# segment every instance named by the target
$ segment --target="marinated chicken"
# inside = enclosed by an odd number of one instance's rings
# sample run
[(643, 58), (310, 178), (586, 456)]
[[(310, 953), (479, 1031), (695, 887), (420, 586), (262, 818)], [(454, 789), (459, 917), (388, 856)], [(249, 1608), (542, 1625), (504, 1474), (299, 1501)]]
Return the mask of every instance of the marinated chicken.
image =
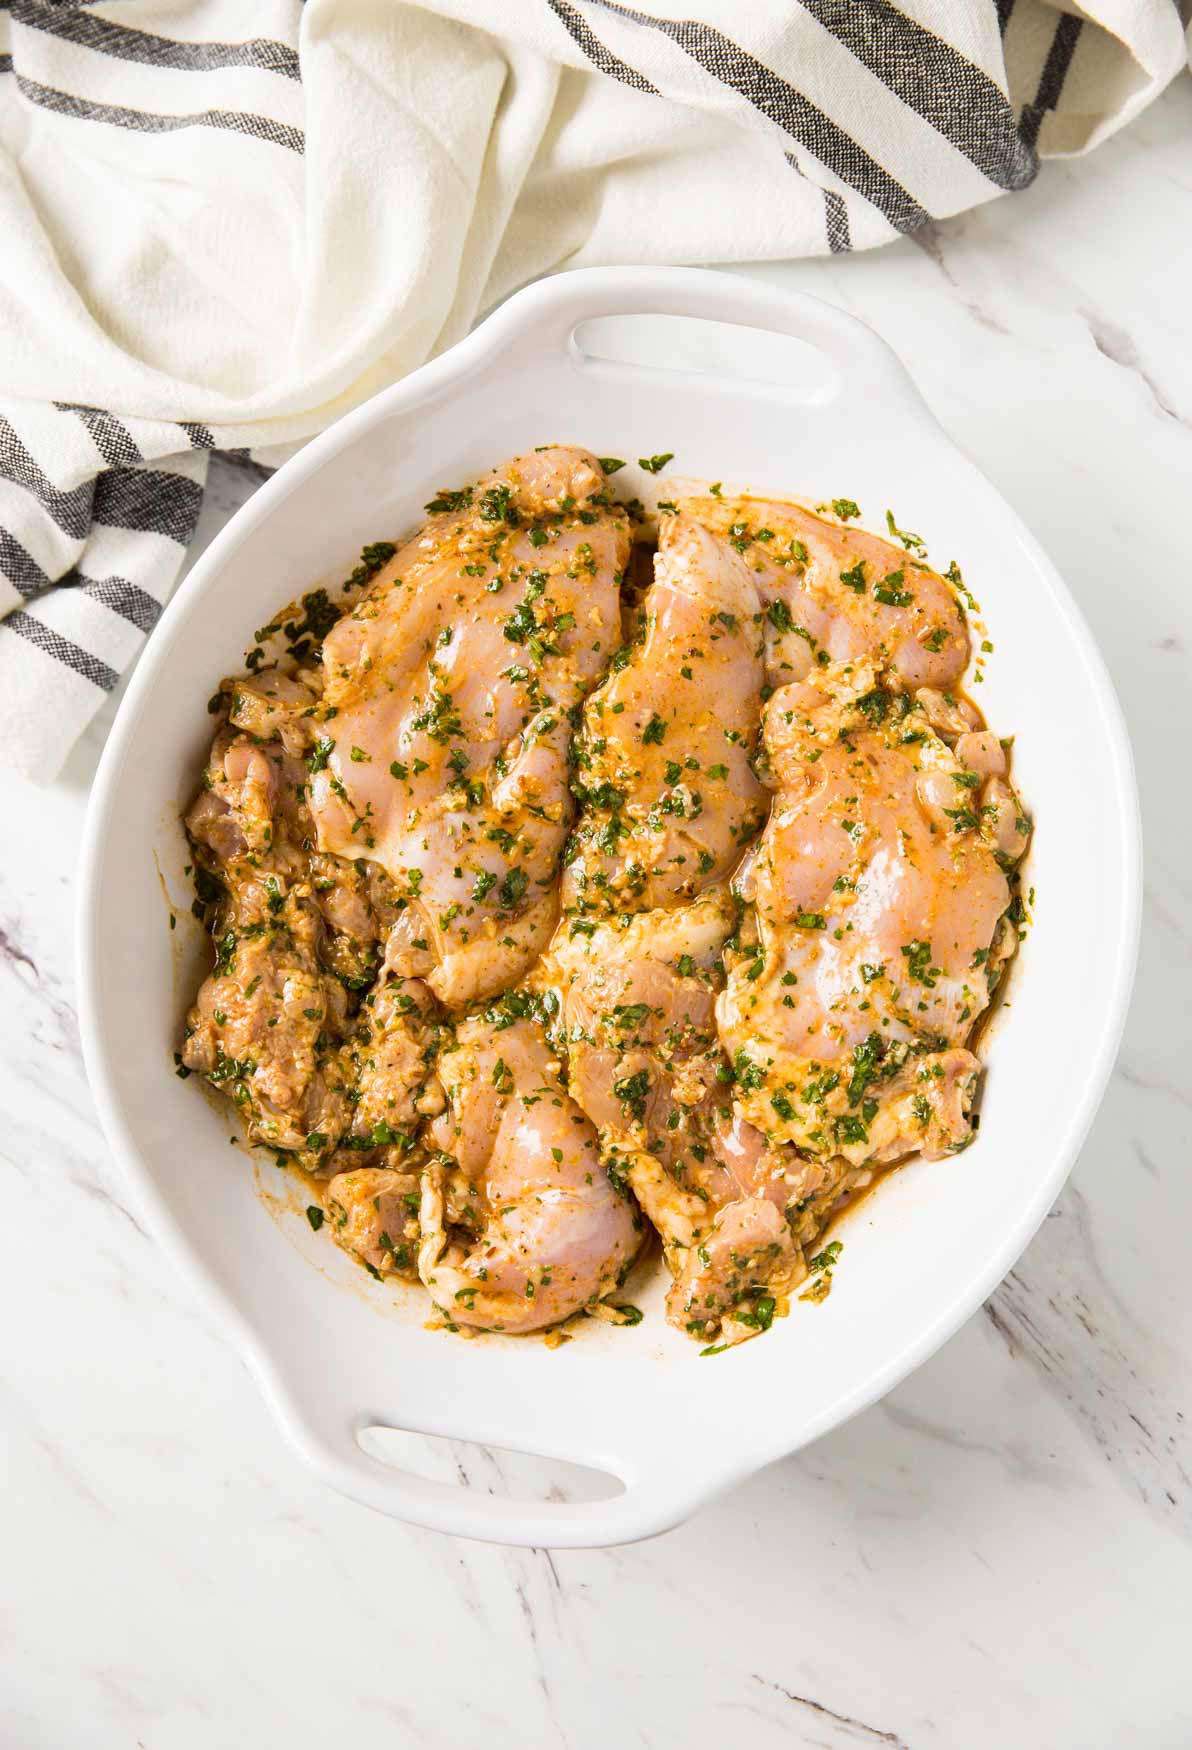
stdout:
[[(204, 1074), (236, 1102), (251, 1139), (306, 1157), (339, 1140), (351, 1116), (337, 1050), (348, 1032), (353, 991), (367, 986), (376, 975), (377, 916), (373, 905), (361, 899), (357, 914), (340, 927), (329, 918), (324, 899), (335, 884), (334, 874), (312, 872), (313, 829), (303, 796), (306, 767), (291, 749), (300, 744), (300, 732), (264, 742), (236, 731), (233, 720), (217, 736), (200, 791), (185, 820), (200, 871), (199, 892), (215, 937), (216, 961), (188, 1016), (181, 1066)], [(343, 871), (346, 885), (356, 881), (355, 872)]]
[(335, 1175), (327, 1185), (323, 1204), (334, 1239), (359, 1258), (374, 1275), (398, 1274), (416, 1280), (420, 1237), (419, 1214), (421, 1194), (419, 1174), (386, 1168), (356, 1167)]
[(960, 680), (969, 660), (969, 642), (962, 608), (953, 586), (915, 555), (861, 529), (826, 519), (792, 503), (746, 498), (731, 500), (710, 497), (679, 500), (681, 518), (706, 530), (724, 556), (736, 555), (748, 572), (766, 611), (766, 679), (772, 684), (805, 678), (814, 667), (865, 657), (890, 670), (904, 686), (946, 688)]
[(661, 502), (652, 565), (595, 456), (558, 444), (516, 458), (470, 485), (439, 491), (413, 537), (368, 547), (338, 604), (316, 589), (262, 630), (247, 669), (211, 700), (217, 730), (200, 790), (185, 817), (214, 963), (191, 1008), (179, 1061), (235, 1102), (249, 1136), (304, 1171), (332, 1237), (376, 1276), (420, 1282), (449, 1328), (531, 1334), (582, 1313), (630, 1323), (640, 1315), (616, 1299), (648, 1233), (657, 1231), (670, 1274), (667, 1319), (714, 1350), (765, 1331), (811, 1268), (833, 1218), (878, 1171), (910, 1155), (952, 1155), (972, 1140), (980, 1070), (973, 1037), (1017, 947), (1018, 873), (1031, 830), (1001, 743), (959, 689), (971, 655), (962, 588), (927, 565), (921, 541), (890, 524), (891, 541), (854, 526), (857, 510), (710, 494)]
[(765, 792), (752, 771), (763, 683), (760, 600), (747, 565), (684, 515), (663, 516), (653, 584), (646, 593), (632, 640), (614, 657), (611, 672), (587, 703), (576, 753), (577, 783), (584, 810), (568, 853), (561, 894), (564, 910), (590, 914), (635, 912), (678, 903), (728, 875), (765, 819)]
[(623, 1186), (615, 1182), (602, 1162), (595, 1129), (566, 1091), (561, 1066), (539, 1021), (508, 1004), (460, 1023), (438, 1066), (450, 1105), (429, 1127), (430, 1139), (440, 1152), (423, 1176), (419, 1273), (433, 1300), (458, 1324), (521, 1333), (542, 1329), (598, 1303), (621, 1284), (641, 1241), (642, 1223)]
[(724, 887), (691, 903), (593, 924), (578, 918), (563, 921), (542, 975), (560, 992), (573, 1095), (597, 1127), (609, 1167), (625, 1179), (662, 1241), (664, 1256), (675, 1278), (668, 1300), (668, 1317), (695, 1336), (713, 1336), (726, 1321), (737, 1337), (754, 1334), (774, 1299), (802, 1274), (802, 1258), (784, 1212), (809, 1194), (808, 1173), (816, 1169), (787, 1149), (776, 1148), (735, 1109), (731, 1073), (716, 1030), (715, 997), (723, 987), (722, 955), (737, 918), (737, 907)]
[(630, 552), (627, 515), (611, 501), (599, 463), (584, 451), (554, 446), (513, 461), (475, 486), (440, 494), (426, 528), (394, 554), (363, 599), (331, 629), (323, 644), (323, 688), (308, 796), (321, 851), (379, 862), (408, 903), (386, 949), (393, 970), (424, 978), (436, 997), (453, 1010), (506, 987), (525, 972), (545, 946), (557, 915), (557, 865), (573, 812), (568, 772), (572, 714), (604, 670), (620, 639), (620, 582)]
[(809, 1155), (877, 1165), (916, 1151), (931, 1159), (961, 1149), (971, 1138), (971, 1108), (981, 1063), (966, 1044), (1016, 945), (1008, 875), (1025, 849), (1029, 826), (1006, 778), (1004, 751), (989, 733), (933, 726), (931, 699), (881, 685), (872, 662), (832, 666), (777, 691), (766, 705), (764, 733), (776, 802), (755, 857), (737, 884), (750, 906), (717, 1014), (744, 1115), (775, 1141), (792, 1143)]

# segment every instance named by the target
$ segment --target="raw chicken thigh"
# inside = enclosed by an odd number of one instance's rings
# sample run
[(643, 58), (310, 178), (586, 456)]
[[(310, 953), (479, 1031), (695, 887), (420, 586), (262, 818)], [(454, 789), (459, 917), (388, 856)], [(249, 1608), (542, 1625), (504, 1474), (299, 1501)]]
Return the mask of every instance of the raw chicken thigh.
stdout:
[(453, 1009), (510, 985), (529, 967), (548, 940), (557, 910), (557, 861), (568, 831), (572, 802), (568, 784), (570, 716), (603, 670), (620, 639), (619, 583), (630, 550), (626, 513), (611, 503), (598, 462), (584, 451), (558, 446), (517, 458), (475, 486), (441, 494), (424, 529), (393, 556), (364, 598), (330, 630), (323, 647), (324, 684), (309, 801), (321, 850), (380, 863), (407, 904), (386, 953), (394, 971), (424, 978), (437, 998)]
[(1007, 874), (1026, 847), (1028, 823), (1005, 779), (1004, 751), (988, 732), (954, 735), (933, 725), (934, 700), (880, 685), (872, 663), (834, 665), (775, 693), (765, 709), (765, 738), (776, 795), (772, 818), (738, 889), (752, 902), (718, 1011), (721, 1035), (733, 1060), (741, 1111), (773, 1140), (794, 1143), (805, 1153), (874, 1164), (918, 1150), (929, 1158), (956, 1151), (971, 1138), (969, 1110), (980, 1066), (966, 1043), (1016, 943)]
[(543, 978), (560, 993), (572, 1094), (598, 1128), (607, 1157), (630, 1182), (668, 1250), (691, 1245), (709, 1225), (712, 1209), (738, 1190), (712, 1146), (721, 1126), (731, 1122), (731, 1096), (721, 1071), (724, 1060), (716, 1030), (715, 996), (722, 984), (721, 953), (735, 922), (736, 908), (724, 887), (692, 903), (595, 924), (564, 920), (543, 969)]
[(641, 1220), (621, 1185), (616, 1187), (602, 1164), (595, 1129), (565, 1090), (559, 1063), (538, 1020), (519, 1011), (517, 998), (492, 1012), (463, 1021), (439, 1064), (449, 1106), (430, 1126), (430, 1139), (441, 1152), (423, 1176), (419, 1272), (433, 1300), (458, 1324), (522, 1333), (544, 1328), (598, 1303), (621, 1283), (641, 1242)]
[(945, 688), (959, 680), (968, 662), (970, 642), (954, 589), (911, 551), (899, 550), (880, 537), (815, 514), (794, 503), (745, 498), (730, 500), (708, 497), (679, 500), (681, 516), (711, 534), (723, 556), (736, 554), (747, 568), (766, 611), (766, 678), (773, 684), (804, 677), (816, 666), (864, 657), (889, 668), (906, 686)]
[(742, 1337), (762, 1327), (756, 1301), (791, 1284), (803, 1264), (784, 1215), (787, 1205), (808, 1194), (807, 1165), (790, 1150), (776, 1149), (734, 1109), (730, 1071), (716, 1032), (715, 999), (724, 982), (720, 959), (738, 910), (723, 886), (690, 903), (591, 925), (577, 919), (561, 925), (542, 974), (561, 992), (572, 1094), (597, 1126), (610, 1170), (626, 1179), (658, 1234), (675, 1281), (667, 1303), (672, 1322), (700, 1337), (713, 1335), (723, 1319)]
[[(308, 742), (312, 692), (268, 671), (236, 686), (228, 725), (218, 732), (200, 791), (185, 819), (201, 877), (200, 891), (216, 943), (216, 961), (188, 1016), (181, 1067), (201, 1073), (236, 1102), (251, 1139), (296, 1154), (310, 1170), (322, 1170), (350, 1126), (357, 1132), (352, 1146), (364, 1147), (358, 1128), (370, 1104), (357, 1104), (361, 1034), (371, 1039), (370, 1011), (387, 1016), (391, 1045), (402, 1059), (401, 1097), (387, 1108), (395, 1130), (418, 1123), (413, 1107), (426, 1073), (427, 1036), (417, 990), (395, 975), (368, 995), (360, 1017), (351, 1015), (352, 993), (369, 988), (377, 977), (382, 941), (400, 914), (391, 886), (380, 869), (313, 854), (314, 828), (303, 796), (307, 767), (297, 755)], [(269, 732), (270, 740), (239, 731), (246, 718)], [(268, 723), (261, 723), (261, 701), (267, 701)]]
[(366, 1167), (350, 1169), (333, 1177), (327, 1186), (323, 1204), (335, 1241), (361, 1259), (374, 1275), (396, 1274), (416, 1279), (416, 1261), (419, 1239), (420, 1178), (416, 1173), (383, 1168)]
[(569, 850), (562, 891), (563, 908), (588, 913), (631, 912), (679, 902), (728, 874), (764, 820), (765, 794), (749, 763), (756, 746), (763, 674), (759, 598), (746, 564), (683, 516), (665, 516), (660, 531), (654, 582), (645, 595), (636, 636), (614, 659), (613, 671), (587, 702), (576, 759), (583, 814)]

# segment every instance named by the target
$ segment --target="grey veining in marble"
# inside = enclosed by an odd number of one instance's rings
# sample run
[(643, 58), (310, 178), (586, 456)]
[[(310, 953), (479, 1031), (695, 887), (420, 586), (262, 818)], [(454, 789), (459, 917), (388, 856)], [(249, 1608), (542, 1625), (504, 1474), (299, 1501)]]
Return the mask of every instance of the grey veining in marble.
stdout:
[[(550, 1555), (455, 1543), (371, 1515), (312, 1484), (279, 1440), (251, 1383), (133, 1214), (103, 1145), (82, 1074), (73, 1004), (73, 878), (86, 790), (111, 706), (49, 792), (0, 777), (4, 826), (0, 867), (0, 1287), (4, 1333), (0, 1388), (0, 1745), (5, 1750), (219, 1750), (251, 1743), (379, 1742), (439, 1749), (607, 1746), (961, 1750), (1185, 1750), (1192, 1742), (1192, 1514), (1191, 1077), (1192, 873), (1186, 756), (1192, 737), (1187, 519), (1192, 493), (1192, 352), (1188, 332), (1192, 87), (1185, 81), (1092, 160), (1050, 163), (1034, 188), (871, 256), (749, 270), (824, 294), (873, 322), (903, 355), (934, 409), (1034, 528), (1079, 595), (1118, 684), (1137, 754), (1147, 846), (1147, 888), (1138, 986), (1117, 1071), (1069, 1186), (1028, 1251), (980, 1315), (886, 1400), (798, 1457), (773, 1466), (678, 1532), (636, 1549)], [(413, 1442), (418, 1465), (471, 1488), (507, 1490), (515, 1468), (480, 1452)], [(208, 540), (255, 482), (217, 464), (201, 527)]]

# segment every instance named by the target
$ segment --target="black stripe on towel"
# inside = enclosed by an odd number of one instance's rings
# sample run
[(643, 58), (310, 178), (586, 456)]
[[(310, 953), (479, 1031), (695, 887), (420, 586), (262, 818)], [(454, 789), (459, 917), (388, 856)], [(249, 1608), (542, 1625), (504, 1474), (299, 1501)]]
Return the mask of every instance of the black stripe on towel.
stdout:
[(114, 468), (99, 476), (95, 484), (93, 518), (95, 523), (120, 529), (161, 534), (184, 546), (189, 543), (201, 508), (203, 493), (199, 483), (184, 476), (155, 469), (132, 469)]
[[(843, 253), (851, 250), (851, 241), (847, 205), (843, 197), (836, 191), (820, 188), (824, 207), (825, 231), (830, 251), (834, 253)], [(788, 152), (783, 155), (792, 168), (809, 181), (795, 154)]]
[(0, 572), (24, 595), (29, 596), (49, 586), (51, 580), (41, 567), (8, 530), (0, 526)]
[(125, 426), (112, 415), (96, 408), (63, 402), (54, 402), (59, 411), (74, 413), (87, 428), (100, 454), (109, 465), (131, 465), (144, 461), (142, 453)]
[(106, 606), (146, 633), (153, 629), (163, 610), (161, 605), (145, 590), (120, 577), (93, 580), (75, 568), (54, 581), (49, 578), (7, 531), (0, 529), (0, 568), (27, 597), (50, 588), (75, 588)]
[(95, 101), (40, 84), (26, 77), (12, 67), (12, 55), (0, 55), (0, 74), (12, 71), (22, 95), (31, 103), (71, 118), (101, 122), (131, 130), (152, 133), (170, 133), (198, 126), (230, 131), (288, 148), (300, 154), (304, 151), (304, 136), (301, 130), (252, 113), (211, 109), (183, 115), (171, 115), (132, 109)]
[(586, 19), (566, 0), (545, 0), (567, 30), (575, 42), (599, 71), (643, 92), (658, 95), (657, 88), (641, 73), (627, 64), (611, 51), (592, 30)]
[(215, 446), (215, 439), (209, 428), (198, 422), (180, 422), (180, 429), (185, 433), (190, 444), (193, 448), (204, 450), (213, 450)]
[(15, 21), (80, 46), (121, 59), (177, 69), (207, 71), (231, 67), (250, 67), (278, 73), (297, 82), (301, 77), (298, 53), (288, 44), (270, 39), (254, 38), (238, 42), (185, 42), (130, 27), (70, 6), (44, 4), (44, 0), (11, 0), (11, 15)]
[(825, 206), (826, 226), (829, 246), (832, 253), (843, 253), (851, 249), (851, 242), (847, 206), (842, 196), (835, 191), (824, 189), (823, 194)]
[(83, 539), (90, 529), (94, 481), (88, 480), (68, 492), (58, 489), (35, 461), (6, 417), (0, 414), (0, 478), (8, 479), (31, 494), (63, 532), (75, 539)]
[(722, 33), (698, 21), (661, 19), (609, 0), (593, 0), (606, 10), (667, 35), (706, 71), (745, 98), (752, 106), (809, 150), (845, 183), (878, 209), (896, 230), (908, 233), (927, 221), (929, 214), (870, 154), (804, 95)]
[(115, 670), (89, 652), (19, 608), (0, 621), (0, 633), (7, 631), (20, 636), (106, 692), (113, 690), (119, 678)]
[(1028, 186), (1038, 172), (1037, 158), (1019, 134), (1016, 116), (1005, 94), (982, 70), (950, 44), (884, 0), (801, 0), (803, 7), (893, 93), (998, 187), (1010, 191)]
[(75, 587), (91, 598), (99, 602), (147, 634), (151, 631), (162, 613), (162, 606), (143, 589), (120, 577), (91, 580), (77, 571), (60, 580), (62, 584)]
[(1020, 132), (1025, 142), (1033, 151), (1044, 118), (1048, 112), (1055, 109), (1058, 104), (1083, 25), (1082, 19), (1066, 14), (1060, 17), (1042, 73), (1034, 101), (1023, 107), (1020, 123)]

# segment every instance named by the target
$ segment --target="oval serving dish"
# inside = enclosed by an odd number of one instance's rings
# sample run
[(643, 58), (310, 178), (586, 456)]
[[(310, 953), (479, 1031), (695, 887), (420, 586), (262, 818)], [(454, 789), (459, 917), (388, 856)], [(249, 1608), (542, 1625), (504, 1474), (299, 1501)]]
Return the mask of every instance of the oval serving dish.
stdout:
[[(451, 351), (341, 420), (282, 468), (232, 519), (179, 588), (135, 672), (100, 765), (90, 808), (80, 879), (80, 998), (85, 1057), (107, 1137), (155, 1233), (228, 1330), (293, 1446), (326, 1483), (368, 1505), (431, 1528), (495, 1541), (566, 1548), (627, 1542), (669, 1528), (748, 1473), (807, 1444), (878, 1398), (954, 1333), (1014, 1263), (1059, 1192), (1094, 1115), (1115, 1055), (1134, 971), (1140, 887), (1139, 829), (1130, 749), (1106, 670), (1070, 594), (1018, 518), (936, 424), (897, 359), (867, 327), (824, 303), (735, 277), (692, 270), (609, 269), (568, 273), (523, 290)], [(846, 1244), (831, 1296), (818, 1307), (797, 1301), (765, 1337), (711, 1360), (663, 1321), (661, 1264), (638, 1297), (647, 1317), (632, 1329), (585, 1321), (566, 1345), (488, 1336), (469, 1343), (424, 1327), (430, 1308), (420, 1291), (375, 1283), (307, 1227), (298, 1197), (275, 1219), (241, 1150), (229, 1147), (229, 1116), (172, 1073), (172, 1056), (205, 947), (191, 918), (179, 810), (192, 793), (210, 741), (204, 703), (279, 604), (350, 568), (361, 545), (412, 528), (435, 490), (548, 440), (631, 458), (674, 449), (673, 474), (813, 500), (847, 492), (879, 529), (887, 507), (926, 538), (937, 566), (956, 558), (998, 645), (980, 692), (990, 724), (1016, 736), (1014, 776), (1037, 822), (1025, 883), (1036, 889), (1033, 926), (1010, 979), (1010, 1007), (982, 1036), (986, 1067), (979, 1138), (964, 1155), (893, 1172), (836, 1231)], [(597, 1502), (513, 1501), (418, 1478), (368, 1454), (358, 1437), (375, 1426), (454, 1437), (566, 1460), (612, 1474), (621, 1492)], [(804, 342), (807, 370), (790, 383), (718, 366), (679, 370), (585, 353), (576, 331), (596, 318), (660, 315), (700, 318)], [(649, 482), (631, 464), (615, 481), (623, 498)], [(162, 883), (181, 916), (171, 933), (162, 904)]]

